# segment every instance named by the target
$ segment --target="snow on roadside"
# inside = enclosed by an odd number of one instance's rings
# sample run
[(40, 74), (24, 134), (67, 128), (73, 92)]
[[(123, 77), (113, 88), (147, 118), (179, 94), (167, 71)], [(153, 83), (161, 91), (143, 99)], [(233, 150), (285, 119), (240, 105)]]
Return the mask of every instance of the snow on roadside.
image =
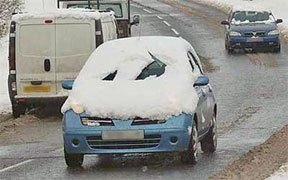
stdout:
[(288, 163), (284, 165), (281, 167), (281, 168), (268, 178), (265, 180), (287, 180), (288, 178)]
[(11, 112), (11, 106), (8, 93), (8, 85), (7, 81), (8, 73), (8, 36), (6, 36), (0, 39), (0, 80), (1, 84), (0, 89), (0, 113), (4, 113)]
[(286, 0), (235, 0), (191, 0), (193, 1), (204, 4), (208, 5), (213, 6), (223, 11), (228, 13), (232, 8), (241, 9), (245, 8), (252, 9), (250, 8), (263, 10), (264, 9), (269, 11), (271, 10), (274, 15), (276, 19), (283, 19), (283, 23), (279, 25), (281, 32), (281, 33), (288, 41), (288, 12), (287, 14), (288, 1)]

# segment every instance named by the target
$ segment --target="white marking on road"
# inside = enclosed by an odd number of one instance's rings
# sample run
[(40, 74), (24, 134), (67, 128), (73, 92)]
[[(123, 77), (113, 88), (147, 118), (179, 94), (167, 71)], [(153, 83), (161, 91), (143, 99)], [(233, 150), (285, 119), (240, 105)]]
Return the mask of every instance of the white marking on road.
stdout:
[(24, 161), (20, 163), (10, 166), (0, 170), (0, 173), (7, 171), (20, 166), (28, 163), (34, 161), (34, 159), (30, 159), (25, 161)]
[(170, 29), (177, 35), (179, 35), (179, 33), (173, 28)]
[(143, 9), (144, 11), (150, 14), (152, 14), (152, 12), (146, 9)]
[(167, 21), (163, 21), (163, 23), (167, 25), (168, 27), (172, 27), (171, 26)]
[(163, 18), (162, 17), (157, 15), (156, 17), (161, 20), (163, 20)]

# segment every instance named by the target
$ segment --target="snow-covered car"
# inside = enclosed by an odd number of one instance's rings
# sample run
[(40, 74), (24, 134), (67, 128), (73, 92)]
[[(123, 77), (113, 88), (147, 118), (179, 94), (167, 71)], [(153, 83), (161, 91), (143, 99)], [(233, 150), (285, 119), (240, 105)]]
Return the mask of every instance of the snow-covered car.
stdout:
[(221, 24), (226, 26), (226, 33), (225, 46), (226, 50), (230, 53), (235, 49), (239, 49), (252, 50), (258, 48), (270, 50), (274, 52), (280, 52), (281, 48), (280, 40), (279, 36), (279, 32), (277, 24), (283, 22), (281, 18), (276, 20), (272, 13), (268, 11), (243, 10), (233, 10), (230, 14), (228, 20), (222, 21)]
[(201, 142), (202, 151), (209, 153), (216, 151), (217, 142), (216, 121), (217, 107), (213, 92), (208, 79), (203, 73), (199, 58), (191, 45), (185, 40), (180, 37), (137, 37), (114, 40), (103, 44), (92, 53), (75, 81), (66, 81), (61, 85), (66, 89), (72, 89), (68, 98), (62, 107), (63, 119), (63, 130), (65, 158), (67, 166), (82, 166), (84, 154), (121, 154), (130, 153), (180, 152), (183, 162), (197, 162), (198, 142)]

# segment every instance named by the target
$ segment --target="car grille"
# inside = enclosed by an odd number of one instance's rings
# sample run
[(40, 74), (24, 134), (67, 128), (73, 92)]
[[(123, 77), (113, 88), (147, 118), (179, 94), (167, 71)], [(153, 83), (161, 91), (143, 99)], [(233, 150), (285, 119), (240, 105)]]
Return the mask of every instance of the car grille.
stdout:
[(266, 33), (264, 32), (248, 32), (244, 33), (245, 36), (250, 37), (256, 36), (257, 37), (262, 37), (266, 35)]
[(166, 120), (153, 120), (149, 119), (135, 118), (132, 123), (131, 125), (149, 125), (158, 124), (162, 124), (166, 122)]
[[(271, 42), (250, 42), (248, 43), (241, 43), (241, 46), (244, 47), (270, 47), (272, 45), (270, 44), (268, 43), (273, 43)], [(271, 44), (273, 45), (277, 45), (277, 43), (275, 42), (273, 42), (275, 44)]]
[(88, 145), (93, 149), (129, 149), (146, 148), (150, 148), (158, 146), (160, 143), (161, 135), (157, 134), (153, 134), (155, 135), (145, 135), (143, 140), (102, 140), (102, 136), (88, 136), (87, 139)]

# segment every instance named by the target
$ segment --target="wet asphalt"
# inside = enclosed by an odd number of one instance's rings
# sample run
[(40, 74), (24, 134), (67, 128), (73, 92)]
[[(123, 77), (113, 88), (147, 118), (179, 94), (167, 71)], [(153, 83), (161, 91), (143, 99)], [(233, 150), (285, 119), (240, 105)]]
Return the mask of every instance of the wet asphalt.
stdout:
[[(182, 37), (191, 43), (202, 58), (206, 68), (206, 75), (210, 78), (210, 82), (213, 87), (218, 103), (218, 113), (219, 141), (217, 152), (211, 155), (200, 154), (199, 162), (195, 165), (186, 165), (181, 163), (176, 153), (165, 154), (141, 155), (109, 157), (85, 156), (84, 168), (73, 169), (67, 168), (63, 159), (63, 155), (60, 118), (55, 124), (50, 125), (49, 129), (57, 129), (56, 133), (49, 134), (52, 138), (46, 141), (33, 142), (26, 144), (16, 144), (9, 146), (0, 146), (0, 179), (206, 179), (222, 169), (234, 160), (255, 146), (262, 143), (272, 134), (288, 123), (287, 117), (288, 113), (287, 77), (288, 63), (288, 47), (283, 40), (281, 53), (277, 54), (271, 53), (245, 53), (241, 52), (231, 55), (227, 54), (224, 48), (224, 28), (220, 25), (220, 21), (226, 18), (226, 14), (215, 9), (182, 0), (177, 1), (188, 8), (180, 10), (155, 0), (136, 0), (132, 5), (132, 14), (141, 14), (141, 24), (132, 28), (133, 36), (160, 35)], [(9, 167), (16, 165), (10, 169), (3, 171), (3, 167)]]

